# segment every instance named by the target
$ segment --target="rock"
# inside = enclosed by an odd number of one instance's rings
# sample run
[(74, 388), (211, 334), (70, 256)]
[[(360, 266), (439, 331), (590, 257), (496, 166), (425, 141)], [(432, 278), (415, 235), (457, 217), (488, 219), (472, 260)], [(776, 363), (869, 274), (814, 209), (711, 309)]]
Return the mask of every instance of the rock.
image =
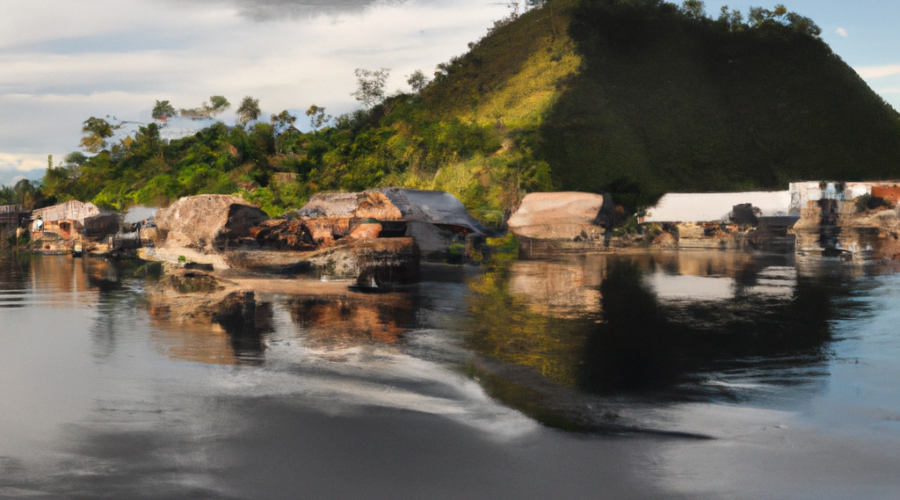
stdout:
[(313, 251), (272, 250), (262, 249), (236, 249), (227, 251), (225, 258), (228, 267), (243, 270), (263, 273), (286, 274), (298, 274), (312, 271), (312, 266), (308, 260)]
[(369, 240), (378, 238), (382, 230), (382, 225), (374, 219), (366, 219), (356, 227), (346, 238), (348, 240)]
[(662, 249), (674, 249), (678, 246), (676, 238), (672, 234), (668, 232), (662, 232), (652, 241), (652, 246)]
[(204, 263), (189, 262), (183, 265), (183, 269), (187, 270), (191, 270), (206, 271), (211, 272), (215, 270), (212, 264)]
[[(368, 218), (377, 220), (383, 226), (377, 236), (383, 236), (387, 233), (393, 236), (405, 235), (415, 238), (422, 253), (444, 252), (452, 243), (461, 242), (466, 235), (473, 233), (483, 235), (488, 232), (465, 208), (459, 200), (446, 192), (391, 188), (380, 188), (358, 193), (325, 193), (314, 195), (302, 209), (284, 214), (289, 218), (299, 218), (305, 222), (318, 246), (328, 246), (341, 239), (349, 236), (361, 221)], [(375, 235), (370, 228), (359, 232), (370, 238)]]
[(577, 238), (594, 240), (600, 238), (603, 232), (597, 221), (604, 206), (604, 196), (590, 193), (570, 192), (554, 192), (550, 193), (533, 193), (526, 195), (519, 208), (508, 221), (509, 228), (515, 235), (529, 238), (573, 241)]
[(410, 283), (418, 280), (420, 260), (418, 246), (413, 238), (389, 238), (344, 240), (338, 244), (310, 252), (254, 250), (239, 249), (229, 250), (226, 254), (227, 263), (233, 268), (251, 271), (290, 274), (309, 272), (335, 279), (360, 279), (367, 280), (373, 277), (382, 283)]
[(267, 249), (284, 250), (309, 251), (315, 250), (318, 246), (310, 229), (304, 221), (299, 219), (274, 219), (266, 221), (251, 229), (250, 236), (256, 239), (260, 246)]
[(296, 217), (311, 219), (357, 219), (370, 218), (386, 220), (399, 220), (402, 216), (400, 210), (382, 193), (376, 190), (372, 190), (361, 193), (320, 193), (313, 196), (306, 205), (296, 212)]
[(166, 276), (158, 282), (158, 288), (165, 290), (170, 290), (181, 294), (204, 293), (209, 293), (219, 291), (224, 289), (217, 279), (207, 274), (200, 272), (191, 272), (175, 272)]
[(250, 229), (269, 219), (268, 215), (260, 209), (238, 197), (227, 195), (201, 195), (179, 199), (168, 208), (159, 210), (156, 216), (156, 222), (160, 232), (165, 235), (165, 246), (193, 248), (203, 253), (212, 253), (220, 251), (231, 241), (250, 236)]

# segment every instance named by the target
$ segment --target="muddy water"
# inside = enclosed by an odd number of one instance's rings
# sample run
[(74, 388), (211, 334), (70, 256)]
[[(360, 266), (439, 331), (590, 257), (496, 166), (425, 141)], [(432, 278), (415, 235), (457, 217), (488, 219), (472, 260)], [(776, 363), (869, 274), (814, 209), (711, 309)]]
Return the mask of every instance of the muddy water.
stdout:
[(257, 327), (251, 332), (172, 320), (145, 300), (148, 278), (134, 278), (134, 270), (92, 259), (0, 256), (0, 498), (816, 498), (895, 498), (900, 488), (900, 313), (900, 274), (875, 266), (723, 252), (580, 257), (548, 262), (517, 262), (491, 268), (431, 268), (422, 283), (407, 292), (372, 296), (348, 293), (299, 295), (257, 294)]

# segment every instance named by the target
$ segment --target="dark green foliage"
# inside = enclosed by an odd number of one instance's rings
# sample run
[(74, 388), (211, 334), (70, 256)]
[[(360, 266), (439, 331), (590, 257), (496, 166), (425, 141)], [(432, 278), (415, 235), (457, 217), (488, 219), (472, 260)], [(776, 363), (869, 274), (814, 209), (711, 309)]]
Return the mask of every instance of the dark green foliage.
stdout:
[(569, 81), (544, 126), (539, 154), (550, 163), (555, 179), (563, 189), (611, 190), (618, 201), (634, 207), (651, 203), (664, 192), (763, 189), (784, 189), (789, 181), (804, 179), (858, 180), (896, 177), (900, 168), (900, 117), (807, 27), (798, 29), (797, 20), (779, 9), (757, 13), (742, 30), (721, 21), (688, 19), (668, 6), (654, 2), (586, 1), (578, 8), (569, 31), (584, 59), (581, 74)]

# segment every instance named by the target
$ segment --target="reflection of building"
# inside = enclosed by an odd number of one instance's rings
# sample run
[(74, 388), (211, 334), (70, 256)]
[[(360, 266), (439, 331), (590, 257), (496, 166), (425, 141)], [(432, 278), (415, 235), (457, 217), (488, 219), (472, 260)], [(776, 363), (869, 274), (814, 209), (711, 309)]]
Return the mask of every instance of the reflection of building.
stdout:
[[(850, 182), (828, 182), (811, 181), (790, 184), (791, 200), (791, 214), (800, 218), (793, 230), (798, 239), (797, 249), (801, 254), (840, 256), (845, 259), (900, 258), (900, 243), (897, 236), (899, 226), (896, 212), (885, 210), (895, 205), (900, 198), (900, 182), (892, 181)], [(868, 213), (873, 208), (876, 212)]]
[(659, 254), (650, 257), (654, 264), (648, 267), (654, 270), (645, 275), (644, 282), (659, 300), (694, 301), (723, 300), (750, 294), (771, 297), (791, 298), (795, 291), (797, 273), (789, 258), (772, 256), (770, 260), (749, 254), (730, 252), (693, 252), (688, 254), (682, 253)]
[(118, 215), (113, 212), (103, 211), (93, 204), (73, 200), (61, 204), (32, 211), (32, 218), (35, 222), (33, 239), (42, 239), (46, 233), (50, 233), (62, 239), (72, 239), (78, 236), (95, 237), (101, 237), (115, 233), (118, 229)]

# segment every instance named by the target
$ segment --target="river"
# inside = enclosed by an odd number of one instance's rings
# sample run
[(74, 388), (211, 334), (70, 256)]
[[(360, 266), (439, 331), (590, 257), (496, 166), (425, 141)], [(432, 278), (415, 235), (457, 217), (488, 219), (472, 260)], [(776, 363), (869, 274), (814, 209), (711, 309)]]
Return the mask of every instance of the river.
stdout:
[(881, 265), (726, 252), (659, 253), (581, 256), (548, 261), (512, 261), (488, 267), (427, 266), (424, 281), (405, 291), (381, 295), (257, 293), (257, 329), (234, 333), (217, 326), (175, 322), (146, 299), (154, 279), (136, 277), (133, 268), (95, 259), (60, 256), (0, 256), (0, 498), (210, 498), (233, 499), (320, 498), (524, 498), (895, 499), (900, 488), (900, 275)]

